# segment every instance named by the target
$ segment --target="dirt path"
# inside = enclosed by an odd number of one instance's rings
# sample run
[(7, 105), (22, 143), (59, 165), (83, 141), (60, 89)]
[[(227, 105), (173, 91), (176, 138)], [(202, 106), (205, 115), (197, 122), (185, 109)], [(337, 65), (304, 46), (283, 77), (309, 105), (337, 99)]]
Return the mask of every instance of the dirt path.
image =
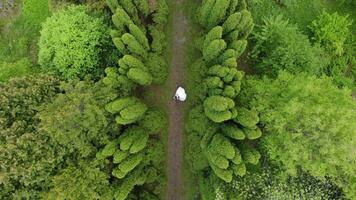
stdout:
[[(167, 171), (168, 180), (167, 185), (166, 200), (179, 200), (183, 199), (183, 179), (182, 175), (183, 155), (183, 145), (184, 123), (184, 104), (177, 102), (172, 99), (169, 103), (169, 129), (167, 157), (168, 158)], [(185, 36), (187, 28), (187, 22), (182, 9), (183, 0), (176, 0), (174, 7), (173, 20), (173, 28), (172, 32), (173, 36), (171, 45), (172, 53), (172, 58), (170, 66), (169, 81), (172, 98), (178, 86), (182, 86), (184, 82), (183, 76), (184, 70), (184, 63), (185, 56), (184, 52), (185, 48)]]

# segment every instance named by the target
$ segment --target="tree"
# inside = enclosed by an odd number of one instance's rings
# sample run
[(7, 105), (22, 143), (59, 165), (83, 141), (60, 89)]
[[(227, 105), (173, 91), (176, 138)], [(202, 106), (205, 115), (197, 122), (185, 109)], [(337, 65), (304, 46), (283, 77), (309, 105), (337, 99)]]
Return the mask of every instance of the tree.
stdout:
[(100, 57), (105, 47), (105, 45), (108, 40), (106, 32), (106, 28), (101, 18), (92, 17), (86, 13), (86, 7), (80, 6), (71, 6), (66, 9), (56, 13), (51, 17), (47, 19), (43, 26), (39, 43), (39, 63), (44, 71), (52, 71), (60, 75), (66, 79), (71, 79), (76, 77), (83, 78), (87, 74), (91, 74), (98, 77), (103, 71), (100, 65), (100, 61), (104, 58)]
[(67, 83), (63, 83), (62, 87), (65, 93), (60, 94), (50, 103), (42, 107), (38, 116), (41, 121), (40, 126), (41, 130), (47, 133), (53, 140), (67, 148), (71, 153), (78, 152), (83, 157), (87, 157), (94, 154), (97, 150), (97, 146), (107, 143), (109, 139), (107, 134), (109, 130), (109, 117), (104, 108), (107, 103), (116, 98), (115, 92), (109, 88), (103, 86), (100, 82), (96, 84), (89, 81), (75, 81)]
[(341, 56), (344, 52), (344, 46), (347, 39), (351, 36), (351, 32), (348, 28), (352, 25), (352, 21), (348, 19), (348, 16), (341, 16), (336, 13), (330, 14), (324, 11), (321, 15), (319, 15), (317, 19), (312, 22), (310, 28), (313, 33), (313, 41), (320, 44), (325, 47), (328, 51), (332, 52), (337, 55)]
[(262, 140), (262, 145), (270, 159), (281, 163), (288, 174), (296, 174), (298, 168), (308, 172), (313, 176), (323, 179), (325, 177), (331, 177), (345, 192), (350, 197), (354, 196), (355, 165), (356, 159), (355, 155), (352, 151), (356, 144), (354, 139), (356, 132), (356, 117), (355, 112), (356, 104), (351, 95), (351, 91), (344, 89), (340, 89), (333, 84), (330, 78), (324, 77), (318, 78), (304, 74), (292, 75), (283, 71), (279, 75), (276, 80), (265, 79), (257, 80), (252, 79), (247, 82), (245, 89), (241, 97), (242, 103), (256, 108), (260, 115), (260, 123), (265, 127), (266, 135)]
[(232, 99), (221, 96), (209, 96), (204, 102), (204, 111), (207, 117), (213, 121), (218, 123), (221, 122), (226, 121), (235, 117), (236, 117), (236, 109), (234, 108), (235, 104), (233, 100)]
[(124, 98), (118, 99), (106, 105), (105, 108), (110, 113), (114, 114), (118, 113), (119, 114), (116, 118), (116, 122), (119, 124), (126, 125), (135, 122), (143, 117), (148, 107), (144, 104), (138, 99), (134, 97), (128, 97)]
[(312, 46), (306, 35), (302, 34), (300, 30), (295, 25), (291, 25), (287, 20), (282, 19), (281, 15), (276, 17), (272, 17), (266, 18), (260, 30), (259, 29), (255, 35), (256, 41), (253, 48), (252, 57), (256, 62), (255, 64), (256, 68), (260, 74), (267, 75), (273, 77), (277, 76), (279, 70), (286, 70), (292, 73), (305, 72), (317, 75), (321, 74), (322, 70), (328, 63), (324, 51), (316, 46)]
[(221, 39), (216, 39), (209, 43), (205, 49), (203, 49), (203, 56), (205, 61), (207, 62), (211, 61), (219, 56), (226, 47), (227, 46), (225, 41)]
[(37, 108), (42, 105), (50, 102), (60, 90), (58, 78), (48, 75), (39, 75), (12, 79), (6, 83), (0, 83), (0, 155), (1, 165), (0, 167), (2, 179), (0, 186), (0, 199), (7, 199), (26, 198), (39, 199), (41, 193), (49, 190), (52, 180), (52, 175), (61, 167), (62, 157), (68, 153), (49, 138), (46, 134), (38, 130), (39, 119), (36, 116), (38, 112)]
[(80, 162), (78, 166), (71, 165), (61, 171), (58, 175), (54, 177), (53, 182), (53, 188), (50, 193), (47, 194), (46, 198), (53, 198), (63, 200), (92, 199), (90, 200), (99, 199), (112, 199), (114, 191), (114, 189), (110, 186), (108, 174), (103, 171), (97, 166), (93, 163)]
[(240, 108), (236, 111), (238, 112), (237, 117), (233, 120), (245, 127), (252, 128), (259, 122), (258, 112), (255, 110), (251, 110), (244, 108)]
[(317, 19), (312, 22), (310, 29), (313, 35), (312, 40), (319, 45), (325, 48), (327, 52), (329, 57), (331, 57), (331, 63), (325, 68), (323, 70), (324, 73), (332, 77), (336, 83), (340, 86), (346, 86), (352, 89), (355, 87), (356, 75), (356, 71), (353, 66), (355, 66), (355, 61), (353, 53), (354, 51), (355, 53), (354, 38), (351, 33), (350, 26), (352, 25), (352, 21), (348, 19), (348, 16), (341, 16), (336, 13), (330, 14), (324, 11)]

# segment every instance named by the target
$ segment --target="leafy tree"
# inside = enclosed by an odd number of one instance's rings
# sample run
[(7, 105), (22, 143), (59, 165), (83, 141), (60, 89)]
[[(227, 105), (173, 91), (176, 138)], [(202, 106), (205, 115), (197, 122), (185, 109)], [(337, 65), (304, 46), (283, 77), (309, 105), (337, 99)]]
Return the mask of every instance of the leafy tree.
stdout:
[(265, 19), (261, 28), (255, 35), (256, 42), (252, 54), (252, 58), (256, 61), (255, 66), (259, 73), (275, 77), (278, 73), (279, 70), (286, 70), (292, 73), (307, 72), (310, 74), (320, 74), (323, 68), (328, 64), (328, 60), (325, 58), (325, 54), (320, 48), (311, 45), (306, 35), (302, 34), (297, 28), (296, 26), (292, 25), (286, 20), (282, 19), (281, 15), (276, 17), (270, 17)]
[(230, 0), (215, 0), (209, 1), (209, 0), (203, 2), (199, 15), (200, 21), (202, 26), (203, 25), (205, 28), (209, 29), (219, 24), (224, 19), (230, 4)]
[(346, 199), (342, 194), (341, 189), (336, 186), (330, 179), (320, 180), (305, 173), (298, 173), (298, 176), (294, 177), (289, 177), (285, 179), (280, 177), (280, 173), (278, 167), (272, 168), (267, 168), (265, 167), (255, 172), (247, 172), (246, 176), (241, 177), (237, 177), (229, 184), (214, 181), (215, 195), (219, 195), (223, 198), (230, 199), (234, 199), (239, 198), (249, 200), (263, 200), (286, 199), (308, 199), (312, 200), (333, 199)]
[(100, 67), (101, 55), (107, 40), (106, 29), (102, 19), (93, 17), (86, 13), (86, 7), (80, 6), (70, 6), (69, 8), (56, 13), (51, 17), (47, 19), (43, 26), (39, 43), (39, 63), (45, 71), (53, 71), (59, 74), (66, 79), (70, 79), (76, 77), (83, 78), (87, 74), (91, 74), (95, 76), (101, 75), (102, 71)]
[(62, 159), (66, 152), (55, 143), (51, 141), (46, 134), (38, 130), (39, 119), (35, 116), (38, 112), (36, 108), (51, 101), (56, 94), (60, 92), (58, 78), (48, 75), (33, 76), (13, 79), (6, 83), (0, 83), (0, 156), (1, 164), (0, 168), (1, 172), (0, 199), (18, 199), (25, 198), (38, 199), (41, 193), (47, 191), (51, 185), (51, 177), (61, 165)]
[(310, 27), (313, 33), (313, 40), (323, 46), (328, 50), (335, 53), (337, 55), (342, 55), (344, 52), (344, 45), (346, 41), (351, 35), (349, 28), (352, 24), (352, 23), (347, 16), (341, 16), (336, 13), (330, 14), (324, 11), (321, 15), (319, 15), (317, 19), (313, 21)]
[(324, 11), (317, 19), (313, 21), (310, 27), (313, 35), (313, 41), (318, 44), (325, 48), (327, 52), (331, 58), (331, 63), (325, 68), (323, 70), (324, 73), (332, 77), (337, 84), (341, 86), (347, 86), (350, 88), (355, 88), (356, 72), (353, 66), (355, 66), (355, 59), (353, 53), (355, 52), (354, 39), (351, 33), (350, 26), (352, 25), (352, 21), (346, 16), (341, 16), (336, 13), (330, 14)]
[(244, 140), (246, 136), (245, 135), (243, 131), (236, 125), (238, 124), (230, 123), (225, 123), (221, 125), (221, 130), (224, 135), (233, 139), (238, 140)]
[(256, 80), (252, 79), (247, 82), (242, 98), (242, 102), (256, 108), (260, 115), (260, 122), (264, 127), (268, 135), (263, 138), (262, 144), (268, 156), (273, 160), (281, 163), (288, 174), (296, 174), (298, 167), (308, 172), (313, 176), (323, 179), (325, 176), (332, 177), (340, 187), (342, 187), (346, 194), (350, 197), (354, 196), (355, 165), (356, 159), (355, 154), (351, 151), (355, 146), (356, 115), (354, 113), (356, 106), (355, 102), (352, 98), (350, 90), (337, 88), (328, 77), (317, 78), (313, 76), (308, 76), (304, 74), (292, 75), (283, 71), (276, 80), (265, 79), (261, 80)]
[(44, 106), (38, 116), (41, 121), (41, 130), (47, 133), (53, 140), (67, 148), (71, 152), (78, 152), (83, 157), (87, 157), (97, 151), (97, 146), (107, 143), (109, 139), (107, 134), (110, 128), (108, 118), (104, 108), (105, 105), (116, 97), (116, 94), (109, 88), (104, 87), (100, 82), (96, 84), (88, 81), (73, 82), (63, 83), (62, 87), (65, 93), (60, 94), (50, 103)]
[(53, 188), (50, 193), (47, 194), (46, 198), (53, 198), (62, 200), (93, 199), (112, 199), (114, 190), (110, 185), (109, 180), (108, 174), (100, 170), (99, 166), (96, 166), (92, 163), (80, 162), (79, 166), (75, 166), (71, 165), (64, 169), (59, 174), (54, 177), (53, 182)]
[(143, 69), (136, 68), (132, 68), (128, 71), (127, 76), (128, 78), (136, 82), (141, 85), (150, 85), (152, 82), (152, 77), (150, 73), (143, 70)]

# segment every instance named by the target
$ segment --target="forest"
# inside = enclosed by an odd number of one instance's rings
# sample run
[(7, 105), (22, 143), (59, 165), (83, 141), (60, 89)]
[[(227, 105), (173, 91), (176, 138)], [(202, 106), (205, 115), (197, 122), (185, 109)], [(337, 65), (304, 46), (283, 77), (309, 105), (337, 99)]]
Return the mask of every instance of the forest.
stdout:
[[(351, 0), (80, 0), (0, 0), (0, 200), (17, 200), (197, 200), (356, 200), (356, 1)], [(183, 102), (171, 98), (180, 85), (187, 91), (187, 100)]]

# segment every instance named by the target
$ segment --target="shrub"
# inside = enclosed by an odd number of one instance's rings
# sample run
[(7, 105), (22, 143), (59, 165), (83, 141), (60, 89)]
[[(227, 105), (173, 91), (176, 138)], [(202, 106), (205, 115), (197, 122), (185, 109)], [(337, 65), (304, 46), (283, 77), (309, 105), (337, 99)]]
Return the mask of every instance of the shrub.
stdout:
[(86, 7), (80, 6), (70, 6), (68, 9), (57, 12), (51, 17), (47, 19), (43, 26), (39, 43), (39, 63), (44, 70), (49, 71), (53, 71), (60, 75), (67, 80), (76, 77), (82, 78), (87, 74), (91, 74), (95, 76), (99, 76), (104, 71), (100, 68), (101, 54), (103, 51), (103, 45), (107, 39), (106, 34), (106, 27), (103, 23), (103, 19), (92, 17), (86, 13)]

